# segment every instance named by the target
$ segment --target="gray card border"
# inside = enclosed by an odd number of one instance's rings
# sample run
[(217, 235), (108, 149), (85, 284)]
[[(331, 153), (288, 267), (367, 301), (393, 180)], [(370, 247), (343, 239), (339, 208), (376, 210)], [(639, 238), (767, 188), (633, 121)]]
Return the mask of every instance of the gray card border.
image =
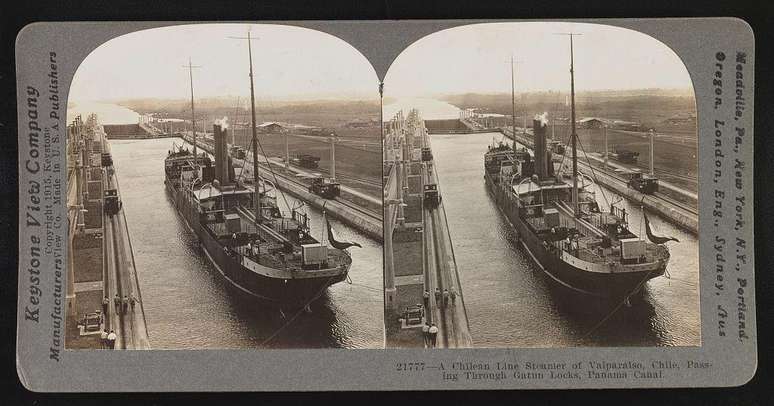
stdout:
[[(33, 154), (28, 138), (27, 85), (41, 91), (40, 112), (51, 110), (51, 103), (42, 96), (47, 95), (50, 51), (56, 53), (60, 100), (66, 100), (69, 84), (80, 62), (96, 47), (114, 37), (138, 30), (193, 22), (44, 22), (29, 24), (18, 35), (16, 45), (17, 90), (19, 130), (19, 293), (17, 315), (17, 371), (22, 384), (30, 390), (47, 392), (116, 391), (274, 391), (580, 388), (738, 386), (752, 379), (757, 367), (757, 338), (755, 321), (753, 219), (753, 151), (754, 35), (749, 25), (737, 18), (669, 18), (661, 19), (358, 21), (278, 21), (249, 23), (284, 24), (314, 29), (335, 35), (357, 48), (372, 64), (381, 79), (394, 58), (409, 44), (428, 34), (461, 25), (492, 22), (559, 21), (606, 24), (636, 30), (662, 41), (681, 57), (691, 76), (696, 94), (699, 127), (700, 241), (702, 345), (698, 347), (662, 348), (602, 348), (411, 350), (378, 349), (366, 350), (319, 349), (313, 350), (164, 350), (135, 351), (62, 351), (58, 362), (50, 358), (52, 342), (52, 291), (55, 277), (53, 258), (42, 256), (40, 286), (44, 290), (40, 323), (25, 321), (25, 308), (29, 303), (29, 273), (31, 236), (40, 235), (41, 229), (24, 225), (31, 200), (30, 181), (41, 181), (41, 173), (31, 173), (26, 165), (42, 158)], [(666, 379), (546, 380), (527, 382), (518, 380), (445, 382), (437, 370), (397, 372), (397, 363), (419, 362), (436, 366), (442, 364), (448, 368), (456, 361), (494, 362), (501, 361), (565, 362), (569, 365), (593, 360), (602, 361), (677, 362), (683, 368), (665, 370)], [(740, 120), (734, 120), (734, 79), (727, 75), (724, 82), (724, 104), (718, 109), (713, 108), (716, 53), (727, 53), (726, 74), (732, 74), (734, 54), (745, 51), (748, 60), (743, 67), (746, 105)], [(714, 243), (718, 236), (733, 242), (737, 236), (746, 240), (747, 261), (738, 270), (726, 269), (725, 289), (717, 292)], [(747, 199), (738, 216), (747, 223), (740, 231), (734, 231), (733, 198), (726, 198), (726, 212), (718, 228), (712, 227), (715, 189)], [(745, 301), (748, 340), (737, 339), (735, 319), (741, 296)], [(728, 120), (731, 124), (721, 136), (723, 157), (715, 159), (715, 119)], [(731, 151), (733, 125), (747, 129), (738, 153)], [(718, 305), (729, 311), (726, 337), (718, 336)], [(735, 190), (734, 158), (747, 162), (747, 166), (737, 172), (745, 187)], [(711, 368), (686, 369), (687, 360), (712, 362)], [(61, 134), (66, 125), (66, 106), (60, 119), (46, 121), (48, 127), (59, 124)], [(716, 183), (712, 181), (716, 161), (725, 170)], [(748, 279), (747, 289), (738, 294), (737, 277)], [(53, 146), (60, 149), (60, 165), (64, 165), (64, 142)], [(66, 209), (62, 206), (54, 207), (61, 215)], [(62, 172), (55, 176), (64, 183)], [(65, 229), (58, 233), (64, 239)]]

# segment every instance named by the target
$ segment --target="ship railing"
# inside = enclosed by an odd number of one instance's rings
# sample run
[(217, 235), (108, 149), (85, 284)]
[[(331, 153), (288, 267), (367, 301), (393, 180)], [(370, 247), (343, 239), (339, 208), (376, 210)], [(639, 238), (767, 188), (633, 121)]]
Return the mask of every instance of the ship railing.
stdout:
[(621, 219), (623, 224), (628, 224), (628, 213), (627, 213), (625, 208), (621, 208), (614, 206), (611, 202), (610, 209), (610, 213), (615, 216)]
[(604, 258), (593, 251), (592, 249), (588, 248), (579, 247), (577, 251), (577, 256), (578, 258), (587, 262), (598, 263), (605, 262)]
[[(271, 254), (283, 250), (283, 245), (278, 243), (264, 242), (250, 242), (249, 244), (231, 247), (234, 252), (242, 256), (248, 258), (257, 263), (259, 263), (259, 255), (268, 253)], [(284, 255), (280, 255), (279, 258), (282, 258), (282, 262), (284, 262)]]
[(542, 217), (527, 217), (526, 219), (529, 224), (532, 225), (533, 229), (537, 230), (538, 231), (544, 230), (546, 229), (545, 224), (545, 219)]
[(308, 215), (305, 213), (298, 212), (298, 211), (294, 209), (291, 214), (291, 218), (295, 221), (300, 224), (302, 229), (307, 230), (308, 228)]
[(529, 204), (525, 205), (520, 205), (519, 215), (523, 218), (527, 218), (542, 217), (542, 212), (543, 204)]
[[(242, 226), (244, 231), (248, 233), (257, 235), (261, 241), (268, 241), (276, 239), (276, 235), (268, 231), (265, 224), (261, 227), (257, 227), (251, 222), (244, 222)], [(271, 230), (275, 231), (272, 226)]]

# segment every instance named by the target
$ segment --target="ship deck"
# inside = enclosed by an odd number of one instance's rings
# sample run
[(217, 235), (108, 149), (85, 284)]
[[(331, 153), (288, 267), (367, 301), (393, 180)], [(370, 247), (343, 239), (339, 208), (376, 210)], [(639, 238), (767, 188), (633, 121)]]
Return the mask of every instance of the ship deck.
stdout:
[[(254, 224), (252, 216), (244, 210), (238, 210), (232, 214), (238, 215), (239, 221), (239, 229), (229, 229), (226, 223), (210, 223), (205, 226), (213, 233), (221, 244), (233, 253), (246, 257), (263, 266), (275, 269), (297, 270), (302, 269), (302, 252), (299, 244), (292, 244), (292, 252), (285, 252), (285, 247), (289, 245), (289, 240), (275, 229), (284, 221), (290, 221), (282, 218), (265, 220), (269, 224), (265, 223), (259, 227)], [(328, 248), (327, 264), (323, 264), (325, 269), (336, 268), (351, 262), (350, 257), (342, 250)], [(236, 233), (242, 233), (259, 236), (260, 240), (257, 248), (248, 240), (233, 238)], [(315, 240), (301, 243), (315, 244)]]
[[(603, 240), (606, 235), (598, 227), (613, 220), (609, 213), (589, 213), (582, 218), (575, 218), (570, 208), (563, 202), (555, 206), (559, 213), (559, 227), (576, 228), (582, 236), (571, 242), (564, 240), (549, 242), (557, 249), (566, 251), (582, 261), (600, 264), (619, 262), (621, 258), (621, 245), (618, 240), (612, 239), (610, 247), (603, 247)], [(640, 263), (649, 263), (656, 262), (665, 256), (665, 248), (646, 242), (644, 256), (635, 262)], [(537, 233), (551, 232), (546, 223), (545, 217), (534, 217), (525, 219)]]

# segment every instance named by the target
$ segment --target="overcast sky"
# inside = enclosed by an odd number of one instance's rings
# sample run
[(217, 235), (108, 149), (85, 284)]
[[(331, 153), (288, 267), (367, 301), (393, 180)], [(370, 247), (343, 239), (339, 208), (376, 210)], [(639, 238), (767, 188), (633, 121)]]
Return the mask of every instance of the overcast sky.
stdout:
[(432, 34), (416, 42), (399, 55), (390, 68), (385, 79), (385, 94), (396, 97), (415, 96), (429, 96), (441, 93), (491, 93), (495, 92), (510, 93), (511, 82), (510, 59), (512, 54), (516, 62), (516, 91), (569, 90), (569, 40), (567, 36), (554, 34), (571, 32), (583, 34), (574, 38), (576, 91), (612, 89), (669, 88), (692, 88), (687, 70), (674, 52), (664, 44), (647, 35), (621, 28), (594, 24), (541, 22), (522, 23), (487, 23), (454, 28)]
[(71, 100), (79, 101), (109, 100), (152, 97), (159, 98), (190, 98), (188, 70), (183, 68), (191, 57), (193, 64), (203, 66), (193, 70), (196, 98), (235, 95), (249, 96), (248, 56), (246, 40), (229, 39), (230, 36), (245, 37), (250, 26), (252, 36), (260, 37), (253, 42), (253, 59), (257, 100), (295, 98), (342, 97), (378, 98), (378, 79), (369, 62), (356, 50), (345, 42), (333, 36), (313, 30), (287, 26), (250, 24), (200, 24), (167, 27), (136, 32), (112, 40), (100, 46), (85, 59), (76, 73), (71, 90)]
[[(229, 39), (230, 35), (244, 37), (248, 29), (260, 39), (253, 42), (256, 96), (259, 101), (340, 97), (366, 99), (377, 98), (377, 77), (372, 67), (360, 53), (342, 40), (324, 33), (297, 27), (254, 24), (201, 24), (158, 28), (125, 35), (103, 44), (84, 60), (73, 81), (70, 96), (73, 101), (110, 100), (133, 98), (189, 98), (188, 72), (183, 67), (190, 57), (194, 64), (203, 66), (193, 71), (196, 97), (249, 95), (248, 68), (246, 41)], [(560, 32), (576, 32), (584, 35), (575, 38), (576, 90), (660, 88), (690, 88), (691, 84), (687, 71), (678, 57), (665, 45), (646, 35), (625, 29), (594, 24), (533, 22), (529, 23), (489, 23), (454, 28), (429, 35), (410, 46), (394, 61), (385, 80), (385, 95), (395, 97), (426, 97), (442, 93), (510, 93), (510, 58), (513, 53), (516, 60), (516, 91), (569, 90), (569, 44), (567, 36), (553, 35)]]

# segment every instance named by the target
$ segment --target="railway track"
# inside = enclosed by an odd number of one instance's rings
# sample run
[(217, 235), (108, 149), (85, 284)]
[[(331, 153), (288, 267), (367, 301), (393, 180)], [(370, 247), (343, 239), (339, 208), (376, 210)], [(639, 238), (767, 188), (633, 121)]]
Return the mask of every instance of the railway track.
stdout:
[[(428, 323), (435, 323), (439, 331), (437, 347), (444, 348), (456, 348), (468, 345), (460, 341), (460, 337), (466, 333), (457, 331), (457, 310), (455, 300), (448, 296), (444, 299), (443, 291), (455, 292), (454, 283), (452, 279), (449, 261), (449, 254), (446, 250), (443, 238), (437, 231), (442, 228), (438, 225), (441, 221), (439, 209), (432, 208), (424, 210), (424, 238), (423, 243), (424, 275), (426, 289), (431, 293), (429, 303), (429, 308), (425, 314), (432, 317), (428, 319)], [(435, 295), (436, 289), (441, 293), (439, 298)]]
[[(133, 295), (128, 267), (124, 254), (126, 249), (124, 240), (121, 236), (121, 223), (118, 214), (105, 216), (106, 224), (106, 231), (109, 236), (106, 240), (104, 255), (106, 258), (109, 292), (111, 320), (111, 326), (115, 331), (117, 337), (115, 348), (119, 349), (136, 348), (134, 321), (132, 317), (133, 312), (128, 305), (124, 315), (122, 302), (116, 305), (114, 299), (117, 295), (123, 301), (124, 296), (129, 297)], [(106, 182), (107, 188), (113, 188), (113, 177), (109, 177)]]
[(370, 218), (375, 221), (380, 222), (382, 221), (382, 217), (380, 214), (368, 209), (366, 209), (351, 202), (345, 199), (336, 196), (335, 201)]
[(447, 314), (443, 305), (442, 297), (440, 303), (438, 295), (434, 292), (442, 292), (448, 286), (444, 274), (442, 267), (443, 261), (440, 257), (438, 240), (435, 232), (434, 225), (433, 214), (432, 210), (426, 210), (424, 214), (425, 224), (424, 229), (425, 236), (423, 245), (425, 266), (425, 279), (427, 290), (432, 293), (429, 302), (431, 308), (426, 310), (426, 314), (433, 316), (428, 322), (435, 325), (439, 330), (436, 347), (445, 348), (449, 348), (449, 341), (451, 325), (446, 318)]
[[(689, 182), (698, 183), (698, 177), (694, 175), (687, 175), (675, 173), (661, 169), (654, 168), (654, 170), (659, 177), (663, 179), (664, 178), (672, 178), (681, 180)], [(642, 167), (645, 169), (650, 169)]]
[[(122, 245), (118, 236), (118, 222), (114, 216), (110, 218), (111, 228), (111, 242), (113, 266), (114, 292), (114, 297), (116, 292), (121, 299), (126, 295), (128, 296), (127, 289), (127, 283), (123, 279), (122, 267), (123, 263), (120, 253)], [(131, 335), (127, 333), (127, 330), (131, 331), (131, 319), (128, 320), (122, 309), (123, 305), (119, 303), (116, 313), (118, 323), (121, 330), (116, 332), (121, 341), (117, 340), (116, 347), (122, 349), (131, 348), (133, 341)]]
[[(443, 343), (445, 348), (456, 348), (460, 346), (456, 330), (455, 317), (454, 313), (456, 308), (452, 304), (450, 298), (444, 299), (442, 294), (442, 302), (440, 308), (441, 320), (443, 335)], [(447, 259), (449, 254), (445, 251), (443, 243), (439, 237), (438, 233), (434, 232), (433, 238), (435, 259), (437, 271), (438, 284), (442, 293), (446, 290), (451, 291), (455, 290), (452, 282), (449, 268), (447, 266)], [(437, 230), (441, 228), (437, 225), (440, 221), (440, 213), (436, 208), (429, 213), (432, 220), (432, 229)]]
[[(359, 213), (378, 222), (382, 222), (382, 217), (380, 214), (368, 209), (362, 207), (348, 200), (344, 199), (340, 197), (337, 197), (333, 200), (343, 205), (350, 209)], [(302, 187), (307, 188), (310, 186), (299, 179), (295, 178), (286, 177), (288, 181)]]
[(697, 209), (692, 206), (679, 201), (672, 198), (660, 192), (656, 192), (650, 197), (660, 199), (674, 206), (680, 210), (684, 211), (694, 216), (698, 215)]
[[(652, 199), (660, 200), (674, 207), (679, 211), (681, 211), (688, 215), (695, 216), (699, 215), (697, 209), (687, 204), (670, 197), (665, 194), (660, 192), (657, 192), (651, 195), (644, 195)], [(614, 172), (604, 172), (601, 168), (594, 166), (595, 172), (600, 172), (618, 182), (624, 187), (628, 186), (626, 180)], [(579, 162), (579, 166), (588, 166), (588, 164)]]
[[(450, 297), (444, 300), (443, 291), (456, 292), (452, 279), (449, 259), (451, 253), (447, 252), (441, 235), (436, 231), (443, 228), (439, 226), (442, 220), (440, 209), (431, 207), (423, 207), (424, 227), (423, 253), (425, 274), (425, 285), (431, 294), (430, 304), (431, 310), (426, 314), (432, 314), (439, 331), (437, 347), (446, 348), (456, 348), (460, 346), (459, 335), (455, 328), (456, 306)], [(440, 294), (440, 304), (435, 293), (437, 287)], [(431, 182), (431, 175), (426, 172), (427, 182)]]
[[(337, 179), (349, 180), (355, 182), (370, 186), (377, 188), (382, 188), (382, 182), (378, 180), (363, 178), (346, 174), (337, 173)], [(329, 170), (324, 168), (316, 168), (318, 172), (325, 174), (329, 174)], [(295, 164), (290, 166), (296, 166)], [(307, 169), (303, 168), (299, 167), (301, 169)]]

